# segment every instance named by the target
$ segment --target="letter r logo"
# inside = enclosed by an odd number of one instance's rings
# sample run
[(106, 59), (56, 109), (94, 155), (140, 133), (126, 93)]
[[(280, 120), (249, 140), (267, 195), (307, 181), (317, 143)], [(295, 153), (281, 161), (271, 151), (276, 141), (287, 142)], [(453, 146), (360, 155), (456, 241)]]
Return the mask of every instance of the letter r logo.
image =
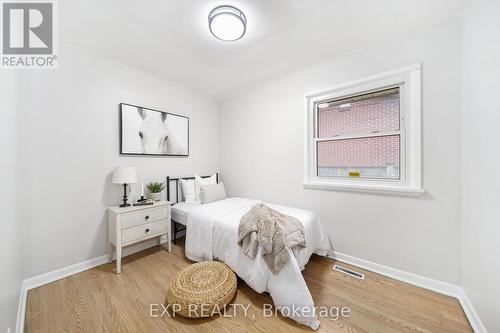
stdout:
[(45, 3), (39, 2), (30, 3), (14, 2), (5, 2), (2, 4), (3, 20), (2, 26), (3, 48), (3, 54), (53, 54), (53, 4), (50, 2)]

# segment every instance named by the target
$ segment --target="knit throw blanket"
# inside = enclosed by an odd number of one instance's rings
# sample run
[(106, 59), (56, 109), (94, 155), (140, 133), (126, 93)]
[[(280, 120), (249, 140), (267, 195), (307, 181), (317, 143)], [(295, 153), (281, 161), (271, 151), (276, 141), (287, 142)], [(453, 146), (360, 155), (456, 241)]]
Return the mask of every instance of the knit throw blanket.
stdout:
[(268, 207), (263, 204), (257, 204), (247, 213), (241, 218), (238, 230), (238, 243), (242, 248), (243, 252), (253, 260), (256, 256), (259, 243), (262, 249), (261, 251), (266, 263), (274, 274), (279, 272), (289, 260), (289, 249), (296, 247), (306, 247), (306, 242), (303, 225), (300, 221), (293, 217), (285, 215)]

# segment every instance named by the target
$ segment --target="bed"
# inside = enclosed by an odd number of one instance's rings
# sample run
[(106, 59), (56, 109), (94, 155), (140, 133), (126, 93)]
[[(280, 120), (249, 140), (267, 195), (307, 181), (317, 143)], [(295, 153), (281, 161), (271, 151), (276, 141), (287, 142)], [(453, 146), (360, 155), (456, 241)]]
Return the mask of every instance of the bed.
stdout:
[[(179, 192), (178, 182), (176, 178), (167, 178), (167, 199), (175, 203), (172, 207), (172, 219), (175, 223), (186, 226), (185, 252), (189, 259), (198, 262), (203, 261), (218, 260), (225, 263), (257, 293), (267, 292), (271, 295), (275, 307), (280, 310), (283, 315), (316, 330), (320, 325), (314, 310), (314, 302), (301, 273), (312, 254), (327, 255), (331, 248), (330, 242), (319, 220), (313, 212), (301, 209), (266, 203), (269, 207), (282, 213), (297, 218), (304, 226), (307, 247), (298, 249), (290, 250), (290, 260), (278, 273), (273, 274), (260, 254), (261, 250), (259, 247), (256, 258), (252, 259), (245, 255), (237, 243), (237, 234), (239, 222), (244, 214), (261, 201), (244, 198), (229, 198), (205, 204), (183, 202)], [(170, 187), (171, 182), (176, 182), (175, 199)]]
[[(187, 180), (193, 180), (195, 179), (195, 176), (185, 177), (176, 178), (166, 177), (166, 188), (167, 200), (175, 204), (172, 207), (171, 214), (171, 218), (174, 225), (173, 240), (174, 244), (176, 244), (177, 235), (178, 233), (186, 230), (187, 220), (189, 215), (189, 211), (194, 207), (201, 204), (195, 202), (191, 203), (187, 203), (183, 200), (180, 188), (179, 182), (181, 178)], [(216, 172), (216, 182), (218, 183), (219, 178)], [(202, 176), (202, 178), (208, 178), (211, 176)]]
[(187, 203), (183, 201), (173, 205), (171, 211), (171, 218), (174, 223), (174, 235), (173, 233), (174, 241), (174, 245), (177, 237), (177, 233), (185, 230), (187, 223), (189, 214), (192, 209), (202, 204), (194, 202), (192, 203)]

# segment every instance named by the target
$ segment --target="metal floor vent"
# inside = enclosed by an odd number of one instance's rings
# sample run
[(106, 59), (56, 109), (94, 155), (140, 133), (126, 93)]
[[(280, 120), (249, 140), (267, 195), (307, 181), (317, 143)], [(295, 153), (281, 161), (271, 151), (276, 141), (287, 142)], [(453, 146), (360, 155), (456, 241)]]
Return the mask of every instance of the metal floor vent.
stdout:
[(359, 279), (364, 280), (364, 274), (352, 270), (339, 265), (337, 265), (335, 264), (333, 268), (334, 270), (351, 276)]

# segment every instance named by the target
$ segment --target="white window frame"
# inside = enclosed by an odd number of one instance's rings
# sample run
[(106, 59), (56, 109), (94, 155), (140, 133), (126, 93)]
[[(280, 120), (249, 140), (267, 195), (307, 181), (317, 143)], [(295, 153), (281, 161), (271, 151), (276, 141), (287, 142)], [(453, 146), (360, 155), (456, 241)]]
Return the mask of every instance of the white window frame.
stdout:
[[(306, 95), (306, 106), (305, 171), (303, 186), (307, 188), (334, 190), (342, 190), (405, 195), (421, 195), (424, 191), (421, 182), (421, 67), (419, 63), (394, 70), (353, 81), (334, 87), (322, 92)], [(400, 134), (400, 180), (366, 178), (322, 177), (317, 176), (317, 141), (323, 141), (328, 138), (317, 139), (317, 125), (316, 116), (319, 104), (324, 101), (344, 98), (395, 87), (400, 87), (400, 130), (393, 133)], [(371, 136), (386, 136), (387, 132), (382, 134), (362, 135), (362, 137)]]

